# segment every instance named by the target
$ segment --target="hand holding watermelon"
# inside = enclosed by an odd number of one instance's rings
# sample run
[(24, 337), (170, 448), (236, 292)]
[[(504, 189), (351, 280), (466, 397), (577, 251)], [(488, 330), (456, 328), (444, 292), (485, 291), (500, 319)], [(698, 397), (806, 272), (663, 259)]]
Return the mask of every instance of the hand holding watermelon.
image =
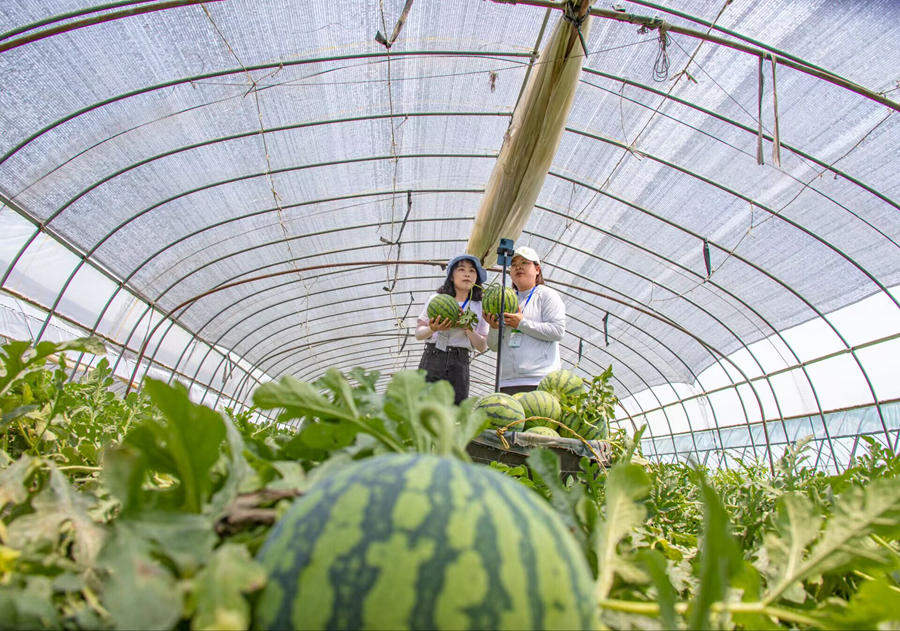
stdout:
[(448, 330), (454, 326), (454, 324), (450, 319), (440, 316), (430, 318), (429, 325), (432, 331), (437, 332), (444, 331)]

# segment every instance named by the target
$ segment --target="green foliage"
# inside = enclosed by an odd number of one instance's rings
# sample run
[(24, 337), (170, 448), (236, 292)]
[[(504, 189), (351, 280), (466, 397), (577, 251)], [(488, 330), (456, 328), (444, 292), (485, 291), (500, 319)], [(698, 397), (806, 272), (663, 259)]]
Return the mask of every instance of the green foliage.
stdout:
[[(348, 463), (388, 452), (447, 454), (467, 462), (465, 445), (488, 425), (473, 399), (455, 407), (448, 383), (427, 384), (419, 371), (396, 373), (383, 392), (377, 391), (378, 373), (329, 371), (314, 385), (287, 378), (257, 389), (254, 410), (216, 412), (190, 402), (186, 388), (147, 380), (141, 394), (113, 395), (114, 378), (105, 359), (75, 381), (70, 381), (65, 351), (103, 352), (95, 340), (81, 340), (65, 344), (7, 344), (0, 352), (0, 628), (114, 629), (118, 628), (247, 629), (256, 596), (266, 582), (266, 571), (253, 560), (263, 540), (295, 496)], [(755, 462), (716, 472), (682, 464), (649, 464), (637, 454), (641, 434), (630, 439), (619, 428), (607, 438), (615, 464), (607, 470), (584, 457), (579, 475), (563, 480), (554, 452), (535, 449), (525, 466), (491, 465), (543, 496), (575, 536), (597, 580), (596, 594), (602, 624), (611, 628), (835, 629), (898, 628), (900, 621), (900, 457), (870, 437), (860, 437), (867, 448), (844, 473), (828, 475), (811, 467), (808, 445), (802, 440), (777, 461), (775, 474)], [(606, 372), (593, 380), (586, 394), (567, 403), (573, 412), (608, 423), (616, 401)], [(279, 411), (277, 422), (258, 423), (256, 409)]]

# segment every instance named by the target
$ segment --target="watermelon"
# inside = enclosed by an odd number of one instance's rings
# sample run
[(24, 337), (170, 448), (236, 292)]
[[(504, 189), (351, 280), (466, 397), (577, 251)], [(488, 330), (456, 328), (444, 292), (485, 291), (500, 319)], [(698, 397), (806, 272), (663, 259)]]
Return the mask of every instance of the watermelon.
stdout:
[(584, 420), (575, 414), (568, 414), (561, 420), (566, 427), (560, 428), (559, 432), (562, 437), (576, 438), (575, 434), (565, 428), (570, 428), (579, 435), (586, 440), (605, 439), (608, 435), (608, 427), (605, 420), (598, 420), (595, 424)]
[[(491, 420), (493, 426), (498, 427), (504, 427), (513, 422), (525, 419), (525, 414), (521, 404), (512, 396), (501, 393), (495, 393), (482, 398), (475, 407), (476, 410), (482, 409)], [(510, 429), (514, 431), (521, 431), (523, 425), (512, 426)]]
[[(489, 285), (483, 293), (482, 306), (485, 312), (492, 315), (499, 315), (501, 306), (501, 285)], [(506, 287), (505, 294), (504, 312), (509, 313), (516, 313), (518, 310), (518, 298), (516, 293), (512, 288)]]
[(528, 429), (525, 433), (540, 435), (550, 437), (554, 437), (559, 438), (560, 434), (555, 430), (549, 427), (541, 426), (536, 426)]
[(587, 389), (582, 379), (569, 370), (558, 370), (550, 373), (539, 383), (538, 390), (549, 392), (555, 394), (561, 401), (565, 402), (586, 393)]
[[(532, 417), (542, 417), (559, 421), (562, 415), (562, 411), (559, 400), (551, 392), (539, 391), (527, 392), (519, 401), (522, 406), (524, 413), (526, 419)], [(536, 419), (525, 423), (525, 429), (533, 427), (540, 426), (555, 427), (555, 423), (541, 419)]]
[(514, 399), (516, 399), (518, 401), (526, 394), (528, 393), (526, 392), (519, 392), (512, 395)]
[(253, 627), (259, 629), (585, 629), (597, 627), (594, 580), (578, 543), (546, 501), (528, 488), (488, 468), (436, 456), (412, 454), (390, 454), (350, 464), (321, 480), (297, 500), (271, 531), (257, 557), (270, 574), (254, 613)]
[(453, 297), (445, 294), (438, 294), (428, 304), (427, 312), (430, 320), (439, 316), (448, 319), (455, 324), (461, 314), (460, 306)]

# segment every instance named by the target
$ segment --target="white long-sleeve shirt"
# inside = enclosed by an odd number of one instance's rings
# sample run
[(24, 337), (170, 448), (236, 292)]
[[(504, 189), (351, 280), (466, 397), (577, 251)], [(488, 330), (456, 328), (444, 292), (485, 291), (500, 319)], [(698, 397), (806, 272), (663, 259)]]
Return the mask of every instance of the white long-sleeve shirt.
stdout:
[[(500, 387), (536, 385), (549, 373), (561, 368), (559, 345), (565, 334), (565, 306), (558, 292), (545, 285), (537, 285), (530, 300), (523, 310), (524, 318), (518, 328), (523, 334), (521, 346), (512, 349), (509, 345), (511, 327), (503, 326), (503, 343), (501, 361)], [(491, 328), (487, 340), (488, 348), (496, 352), (498, 347), (499, 330)], [(519, 304), (523, 306), (531, 290), (518, 293)]]

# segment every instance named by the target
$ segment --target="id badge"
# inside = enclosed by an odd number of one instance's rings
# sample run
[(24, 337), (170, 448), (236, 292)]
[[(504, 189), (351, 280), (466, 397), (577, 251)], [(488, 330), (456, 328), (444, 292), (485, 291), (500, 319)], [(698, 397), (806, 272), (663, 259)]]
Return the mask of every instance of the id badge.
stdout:
[(521, 346), (522, 342), (523, 334), (521, 331), (515, 329), (511, 331), (509, 341), (509, 348), (517, 348)]
[(445, 331), (440, 331), (437, 338), (436, 345), (437, 350), (444, 352), (447, 350), (449, 341), (449, 332)]

